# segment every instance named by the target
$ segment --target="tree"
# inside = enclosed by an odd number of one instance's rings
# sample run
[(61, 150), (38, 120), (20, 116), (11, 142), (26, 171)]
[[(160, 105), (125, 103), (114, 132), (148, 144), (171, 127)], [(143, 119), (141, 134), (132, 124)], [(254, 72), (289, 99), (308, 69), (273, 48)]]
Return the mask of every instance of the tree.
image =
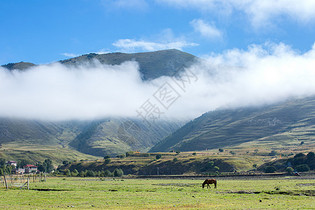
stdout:
[(125, 158), (125, 155), (124, 154), (120, 154), (122, 155), (117, 155), (117, 158), (122, 158), (120, 159)]
[(124, 174), (122, 169), (118, 169), (116, 168), (113, 173), (115, 177), (120, 177), (124, 175), (122, 174)]
[(104, 164), (108, 164), (112, 161), (111, 160), (110, 158), (107, 158), (104, 160)]
[(69, 163), (69, 161), (65, 161), (67, 160), (63, 161), (63, 165), (68, 165)]
[(130, 152), (126, 152), (126, 157), (131, 156), (135, 153), (132, 151), (128, 151)]
[(294, 163), (292, 164), (296, 166), (297, 165), (305, 164), (306, 159), (306, 155), (302, 153), (299, 153), (295, 155), (292, 162)]
[(71, 172), (71, 176), (75, 177), (78, 176), (79, 172), (78, 173), (77, 169), (75, 169)]
[(23, 159), (24, 160), (19, 160), (17, 164), (18, 169), (19, 168), (22, 168), (28, 164), (30, 163), (28, 161)]
[(105, 170), (104, 173), (104, 177), (111, 177), (113, 175), (109, 170)]
[(220, 148), (219, 151), (220, 152), (224, 152), (224, 149)]
[(105, 158), (103, 159), (109, 159), (111, 157), (107, 155), (103, 157)]
[(273, 166), (267, 166), (265, 169), (265, 173), (274, 173), (276, 170), (277, 169)]
[(277, 152), (273, 150), (273, 152), (272, 150), (269, 154), (269, 156), (276, 156), (278, 153)]
[(38, 170), (41, 172), (45, 172), (45, 167), (40, 163), (38, 163), (37, 166), (38, 166)]
[(159, 159), (163, 156), (161, 154), (157, 154), (156, 157), (156, 159)]
[(6, 163), (6, 160), (4, 158), (0, 158), (0, 168), (4, 168)]
[(95, 172), (91, 170), (88, 170), (86, 174), (87, 177), (94, 177), (95, 176)]
[(310, 167), (306, 164), (303, 164), (296, 166), (296, 170), (299, 172), (305, 172), (310, 170)]
[(53, 168), (54, 169), (51, 159), (46, 159), (43, 164), (43, 166), (45, 170), (46, 173), (48, 173), (52, 172)]
[(86, 172), (84, 171), (80, 171), (79, 174), (80, 177), (85, 177), (86, 176)]
[(193, 153), (192, 154), (192, 155), (196, 155), (196, 152), (195, 152)]
[(295, 170), (291, 167), (287, 167), (286, 170), (286, 172), (290, 175), (292, 175), (294, 171)]
[(310, 168), (312, 170), (314, 170), (315, 168), (315, 156), (314, 152), (310, 152), (307, 154), (306, 163)]
[(66, 169), (65, 171), (65, 175), (69, 177), (71, 176), (71, 173), (69, 169)]
[(257, 164), (253, 164), (253, 167), (256, 168), (257, 168)]

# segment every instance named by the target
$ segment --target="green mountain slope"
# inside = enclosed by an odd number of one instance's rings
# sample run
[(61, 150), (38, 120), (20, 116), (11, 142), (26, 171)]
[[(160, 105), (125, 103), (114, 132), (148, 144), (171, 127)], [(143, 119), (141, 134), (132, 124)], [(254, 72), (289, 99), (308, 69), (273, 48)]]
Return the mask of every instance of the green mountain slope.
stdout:
[[(61, 156), (66, 159), (70, 159), (76, 156), (81, 158), (90, 157), (86, 154), (97, 156), (112, 155), (112, 156), (132, 150), (146, 151), (181, 126), (181, 124), (174, 122), (160, 122), (156, 123), (151, 127), (146, 126), (143, 122), (126, 119), (106, 119), (89, 122), (48, 122), (0, 118), (0, 149), (0, 156), (14, 158), (21, 158), (20, 154), (26, 155), (23, 151), (27, 151), (27, 158), (32, 159), (38, 159), (42, 160), (48, 147), (50, 156), (59, 161)], [(148, 80), (167, 75), (173, 75), (190, 65), (197, 58), (187, 53), (176, 50), (163, 50), (154, 52), (128, 54), (124, 53), (94, 54), (89, 54), (61, 61), (60, 63), (71, 66), (89, 63), (93, 65), (94, 60), (99, 60), (100, 63), (115, 65), (127, 61), (133, 60), (138, 62), (143, 79)], [(31, 63), (21, 62), (19, 63), (12, 63), (1, 66), (10, 70), (24, 70), (36, 65)]]
[(85, 159), (88, 155), (101, 156), (109, 155), (113, 156), (124, 153), (128, 151), (147, 151), (159, 141), (180, 127), (181, 123), (171, 122), (157, 122), (149, 126), (138, 120), (122, 119), (108, 119), (85, 122), (76, 121), (66, 122), (47, 122), (10, 119), (0, 119), (0, 157), (3, 156), (21, 158), (21, 154), (30, 159), (36, 159), (45, 156), (46, 151), (48, 156), (58, 160), (62, 157), (66, 160), (73, 158), (75, 156)]
[(151, 152), (175, 150), (186, 151), (201, 150), (219, 148), (228, 146), (239, 145), (243, 143), (264, 139), (268, 139), (268, 141), (279, 141), (279, 135), (282, 135), (281, 139), (285, 138), (289, 140), (296, 139), (313, 142), (315, 141), (315, 97), (296, 100), (292, 100), (279, 104), (261, 107), (251, 108), (243, 108), (231, 110), (222, 110), (207, 113), (196, 119), (188, 123), (178, 130), (160, 142), (150, 150)]
[(118, 65), (126, 61), (137, 61), (139, 64), (140, 71), (144, 80), (154, 79), (163, 76), (171, 76), (182, 70), (190, 65), (195, 61), (196, 57), (192, 55), (178, 50), (173, 49), (171, 50), (164, 50), (152, 52), (140, 53), (130, 53), (132, 54), (124, 53), (120, 53), (98, 54), (92, 53), (74, 58), (64, 60), (59, 62), (66, 65), (77, 65), (88, 62), (91, 62), (96, 59), (103, 64)]
[(82, 132), (70, 143), (70, 146), (82, 152), (87, 154), (103, 156), (108, 155), (112, 156), (125, 153), (127, 151), (140, 151), (145, 152), (147, 151), (158, 142), (180, 127), (181, 123), (163, 121), (154, 123), (149, 127), (140, 120), (120, 119), (108, 119), (106, 120), (94, 121), (84, 128)]

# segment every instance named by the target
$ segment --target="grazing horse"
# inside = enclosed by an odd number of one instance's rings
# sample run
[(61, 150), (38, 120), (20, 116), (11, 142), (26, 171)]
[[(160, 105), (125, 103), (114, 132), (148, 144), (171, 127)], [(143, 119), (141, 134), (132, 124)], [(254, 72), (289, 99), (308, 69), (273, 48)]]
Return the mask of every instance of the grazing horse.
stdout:
[(215, 188), (217, 187), (217, 183), (216, 179), (207, 179), (203, 182), (202, 187), (203, 189), (204, 187), (207, 183), (207, 188), (211, 187), (208, 185), (213, 184), (214, 184)]

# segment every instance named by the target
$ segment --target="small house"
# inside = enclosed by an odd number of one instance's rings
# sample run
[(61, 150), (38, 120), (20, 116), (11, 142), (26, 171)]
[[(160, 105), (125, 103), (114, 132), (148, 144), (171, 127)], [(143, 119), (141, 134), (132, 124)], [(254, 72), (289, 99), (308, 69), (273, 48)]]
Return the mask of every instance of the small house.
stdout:
[(38, 167), (34, 165), (27, 165), (22, 168), (25, 170), (25, 173), (36, 173), (38, 171)]
[(16, 169), (17, 165), (17, 162), (15, 161), (7, 161), (7, 165), (10, 166), (14, 166)]

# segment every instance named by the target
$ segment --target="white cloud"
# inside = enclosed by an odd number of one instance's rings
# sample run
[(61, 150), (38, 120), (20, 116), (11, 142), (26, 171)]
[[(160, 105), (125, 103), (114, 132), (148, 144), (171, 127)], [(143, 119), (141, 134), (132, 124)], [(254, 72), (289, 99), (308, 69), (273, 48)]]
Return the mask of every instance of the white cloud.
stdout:
[(81, 56), (79, 54), (69, 53), (64, 53), (60, 54), (66, 57), (73, 58), (74, 57)]
[(250, 20), (254, 26), (259, 26), (264, 25), (268, 23), (276, 21), (278, 17), (283, 16), (287, 16), (294, 20), (297, 20), (303, 22), (308, 22), (315, 19), (315, 0), (304, 0), (300, 1), (292, 0), (155, 0), (158, 2), (166, 4), (180, 8), (193, 8), (204, 11), (219, 12), (229, 14), (234, 11), (240, 11), (248, 15)]
[(190, 43), (185, 41), (179, 40), (180, 41), (160, 42), (156, 42), (140, 40), (128, 39), (121, 39), (112, 44), (120, 50), (124, 52), (148, 51), (153, 51), (167, 49), (177, 49), (181, 50), (186, 47), (190, 47), (197, 46), (199, 45), (195, 43)]
[(281, 43), (279, 44), (268, 44), (264, 46), (251, 46), (246, 50), (233, 49), (220, 54), (213, 54), (192, 65), (188, 70), (194, 73), (198, 79), (191, 82), (184, 91), (178, 88), (171, 77), (161, 77), (151, 81), (142, 81), (136, 62), (127, 62), (120, 65), (102, 65), (98, 63), (90, 66), (84, 65), (77, 67), (68, 67), (58, 64), (37, 66), (27, 71), (15, 71), (11, 72), (0, 67), (0, 117), (15, 117), (32, 119), (51, 120), (92, 119), (104, 117), (133, 117), (137, 116), (136, 110), (149, 99), (154, 99), (153, 94), (166, 82), (176, 89), (180, 95), (179, 99), (172, 104), (168, 110), (160, 110), (166, 114), (160, 117), (179, 118), (193, 118), (205, 112), (221, 108), (226, 108), (270, 104), (294, 97), (315, 96), (315, 45), (307, 53), (300, 53)]
[(84, 65), (77, 67), (69, 68), (58, 63), (50, 65), (37, 66), (27, 71), (16, 71), (10, 72), (0, 67), (0, 97), (4, 99), (0, 103), (0, 116), (5, 117), (16, 117), (32, 119), (51, 120), (88, 119), (93, 119), (108, 116), (134, 116), (136, 110), (151, 94), (155, 89), (153, 84), (147, 84), (142, 82), (137, 62), (127, 62), (120, 65), (115, 66), (96, 64), (88, 67)]
[(222, 34), (220, 30), (216, 28), (217, 27), (213, 24), (211, 25), (200, 19), (194, 19), (194, 20), (189, 23), (193, 26), (193, 27), (195, 31), (199, 33), (204, 37), (211, 39), (217, 39), (222, 37)]
[(194, 72), (198, 79), (186, 92), (178, 103), (174, 104), (170, 113), (171, 115), (178, 116), (182, 113), (191, 114), (194, 116), (199, 112), (199, 114), (212, 110), (223, 108), (230, 108), (271, 104), (293, 98), (301, 98), (315, 95), (315, 72), (314, 68), (315, 64), (315, 44), (310, 51), (302, 54), (293, 50), (289, 46), (282, 44), (267, 44), (263, 46), (252, 45), (246, 51), (237, 49), (230, 50), (222, 54), (212, 55), (196, 64), (191, 67), (190, 71)]

